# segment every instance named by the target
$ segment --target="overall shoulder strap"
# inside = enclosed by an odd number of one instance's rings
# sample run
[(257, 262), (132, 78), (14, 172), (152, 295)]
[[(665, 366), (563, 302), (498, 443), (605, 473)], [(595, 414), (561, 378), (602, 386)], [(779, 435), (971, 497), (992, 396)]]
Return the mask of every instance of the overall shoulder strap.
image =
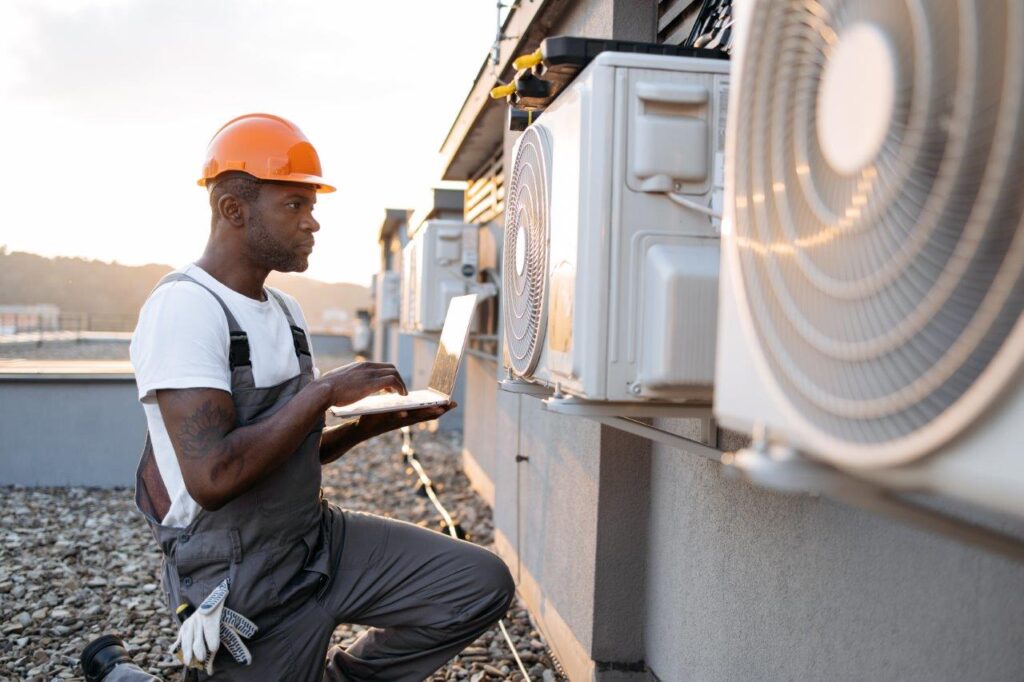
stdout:
[(300, 370), (303, 373), (312, 373), (312, 360), (309, 342), (308, 338), (305, 332), (296, 322), (289, 308), (281, 294), (275, 290), (268, 287), (266, 289), (275, 300), (283, 312), (290, 326), (292, 334), (294, 349), (299, 362)]
[(229, 327), (229, 331), (233, 333), (243, 331), (232, 313), (221, 297), (208, 287), (197, 280), (181, 272), (171, 272), (159, 281), (154, 290), (154, 291), (165, 284), (178, 281), (186, 281), (197, 285), (209, 292), (216, 300), (221, 307), (226, 317)]
[[(165, 284), (178, 281), (186, 281), (196, 284), (211, 294), (218, 303), (224, 312), (229, 329), (229, 365), (232, 372), (232, 384), (234, 389), (236, 382), (242, 387), (255, 385), (251, 376), (251, 369), (250, 348), (247, 335), (221, 297), (210, 288), (193, 278), (181, 272), (171, 272), (159, 281), (154, 290)], [(243, 370), (248, 367), (247, 376), (237, 376), (236, 370)]]

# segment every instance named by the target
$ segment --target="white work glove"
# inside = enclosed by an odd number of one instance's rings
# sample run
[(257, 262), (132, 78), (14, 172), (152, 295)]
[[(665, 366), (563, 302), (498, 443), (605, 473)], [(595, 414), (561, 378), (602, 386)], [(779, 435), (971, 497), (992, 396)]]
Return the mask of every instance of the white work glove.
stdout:
[(241, 637), (250, 638), (258, 631), (254, 623), (224, 605), (229, 592), (229, 583), (225, 579), (207, 596), (198, 609), (182, 622), (177, 638), (170, 651), (176, 653), (185, 666), (203, 670), (209, 675), (213, 675), (213, 660), (222, 642), (238, 663), (249, 665), (252, 661), (252, 655), (242, 641)]

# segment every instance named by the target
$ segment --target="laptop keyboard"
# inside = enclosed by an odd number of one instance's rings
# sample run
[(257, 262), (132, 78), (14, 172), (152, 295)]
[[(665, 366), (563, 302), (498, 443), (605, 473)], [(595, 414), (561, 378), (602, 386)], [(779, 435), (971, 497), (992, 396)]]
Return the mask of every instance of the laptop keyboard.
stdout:
[(393, 393), (375, 394), (343, 407), (347, 410), (352, 409), (371, 409), (419, 405), (425, 403), (438, 403), (443, 400), (443, 396), (429, 390), (416, 390), (405, 396)]

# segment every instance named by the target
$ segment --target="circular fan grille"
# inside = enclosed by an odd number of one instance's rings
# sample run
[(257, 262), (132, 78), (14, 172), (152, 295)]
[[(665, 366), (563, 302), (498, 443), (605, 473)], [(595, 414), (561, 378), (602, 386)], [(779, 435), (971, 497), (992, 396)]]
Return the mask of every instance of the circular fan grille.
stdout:
[(913, 1), (909, 0), (837, 0), (806, 3), (767, 1), (755, 3), (743, 64), (742, 88), (735, 97), (733, 181), (736, 247), (748, 315), (776, 386), (810, 431), (821, 456), (857, 466), (905, 462), (932, 450), (979, 416), (1019, 364), (1023, 344), (1008, 342), (1024, 307), (1024, 230), (1021, 225), (1024, 188), (1024, 111), (1022, 107), (1024, 4), (1016, 0)]
[(549, 146), (546, 130), (532, 125), (519, 139), (506, 201), (503, 259), (503, 311), (506, 346), (513, 370), (520, 376), (529, 376), (535, 368), (541, 353), (546, 322), (546, 286), (548, 263), (549, 178), (548, 174)]

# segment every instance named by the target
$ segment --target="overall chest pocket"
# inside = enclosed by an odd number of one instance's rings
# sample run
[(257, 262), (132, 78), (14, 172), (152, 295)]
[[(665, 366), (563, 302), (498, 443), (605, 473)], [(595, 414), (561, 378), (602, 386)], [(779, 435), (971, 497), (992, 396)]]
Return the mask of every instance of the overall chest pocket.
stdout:
[(259, 483), (255, 489), (257, 507), (265, 514), (277, 515), (319, 503), (319, 494), (321, 482), (321, 467), (319, 459), (319, 449), (322, 429), (318, 428), (308, 434), (298, 449), (280, 466)]

